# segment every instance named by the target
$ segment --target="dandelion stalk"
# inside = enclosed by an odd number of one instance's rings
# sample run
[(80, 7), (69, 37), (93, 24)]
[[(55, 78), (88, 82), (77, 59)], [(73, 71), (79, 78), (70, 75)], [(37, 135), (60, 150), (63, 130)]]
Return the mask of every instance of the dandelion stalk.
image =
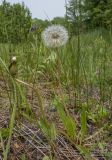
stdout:
[[(56, 67), (57, 71), (56, 69), (57, 75), (58, 83), (59, 87), (62, 100), (64, 99), (63, 97), (63, 93), (62, 89), (60, 75), (61, 77), (61, 61), (59, 56), (59, 52), (58, 48), (66, 44), (68, 40), (68, 33), (66, 29), (64, 29), (66, 28), (60, 25), (52, 25), (50, 26), (43, 31), (42, 36), (43, 42), (46, 47), (51, 48), (55, 48), (57, 56)], [(67, 113), (67, 109), (65, 107), (65, 109)]]

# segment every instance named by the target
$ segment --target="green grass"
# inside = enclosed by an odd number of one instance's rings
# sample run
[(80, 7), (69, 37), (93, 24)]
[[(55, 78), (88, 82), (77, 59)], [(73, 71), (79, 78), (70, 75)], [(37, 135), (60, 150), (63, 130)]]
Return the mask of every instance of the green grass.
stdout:
[[(18, 72), (17, 81), (16, 79), (18, 93), (15, 93), (17, 97), (10, 98), (14, 105), (10, 120), (8, 140), (4, 154), (4, 160), (6, 160), (10, 146), (12, 135), (13, 130), (16, 120), (19, 121), (17, 117), (21, 117), (28, 120), (32, 124), (36, 124), (42, 131), (48, 140), (49, 144), (53, 147), (53, 152), (55, 147), (55, 143), (56, 137), (60, 134), (64, 135), (72, 145), (74, 145), (78, 150), (84, 154), (83, 158), (87, 159), (86, 153), (89, 154), (84, 145), (85, 140), (90, 137), (88, 126), (88, 121), (92, 123), (92, 125), (96, 127), (96, 129), (92, 136), (102, 128), (106, 129), (111, 128), (111, 123), (108, 118), (111, 117), (112, 104), (111, 100), (112, 92), (112, 35), (107, 31), (96, 30), (90, 33), (83, 34), (78, 37), (73, 37), (67, 44), (67, 45), (57, 50), (45, 48), (42, 43), (37, 41), (36, 37), (33, 43), (29, 42), (15, 46), (12, 45), (13, 51), (17, 58)], [(9, 77), (9, 73), (7, 72), (7, 68), (9, 64), (10, 54), (10, 44), (0, 44), (0, 55), (1, 59), (0, 68), (0, 74), (4, 79), (5, 83), (12, 83), (14, 79)], [(57, 110), (57, 114), (59, 117), (59, 119), (62, 123), (62, 130), (60, 131), (56, 124), (60, 122), (54, 121), (51, 123), (47, 117), (46, 113), (44, 111), (46, 104), (46, 98), (44, 95), (44, 91), (45, 87), (41, 92), (40, 89), (42, 84), (49, 85), (48, 92), (50, 87), (51, 93), (50, 97), (48, 100), (48, 108), (50, 105), (56, 105)], [(38, 104), (37, 111), (40, 113), (38, 118), (32, 108), (34, 99), (38, 99)], [(32, 99), (32, 103), (29, 103), (27, 96), (30, 87), (31, 91), (30, 94)], [(57, 59), (61, 62), (57, 68)], [(17, 91), (12, 87), (12, 93)], [(18, 105), (17, 114), (15, 109)], [(93, 145), (91, 143), (91, 149), (94, 145), (94, 142)], [(72, 107), (72, 113), (69, 111)], [(105, 104), (108, 103), (108, 106)], [(77, 119), (76, 114), (78, 117)]]

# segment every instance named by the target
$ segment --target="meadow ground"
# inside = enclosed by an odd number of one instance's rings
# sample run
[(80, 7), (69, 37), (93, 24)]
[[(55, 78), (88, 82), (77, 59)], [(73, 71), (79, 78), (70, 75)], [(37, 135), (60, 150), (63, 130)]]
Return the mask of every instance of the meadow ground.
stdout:
[[(10, 44), (0, 44), (0, 159), (4, 158), (6, 160), (7, 156), (9, 160), (51, 160), (65, 160), (112, 160), (112, 36), (110, 32), (100, 30), (74, 37), (64, 47), (57, 49), (48, 49), (34, 36), (33, 42), (28, 42), (25, 44), (14, 45)], [(15, 78), (10, 76), (8, 68), (10, 56), (11, 54), (15, 54), (17, 58), (17, 64), (18, 72)]]

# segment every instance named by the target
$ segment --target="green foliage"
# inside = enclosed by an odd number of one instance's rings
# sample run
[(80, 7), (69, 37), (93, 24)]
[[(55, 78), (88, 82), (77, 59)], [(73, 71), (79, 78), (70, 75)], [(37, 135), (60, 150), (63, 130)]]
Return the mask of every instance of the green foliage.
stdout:
[(31, 15), (29, 9), (26, 7), (25, 7), (24, 3), (20, 4), (19, 3), (15, 4), (12, 5), (4, 0), (0, 6), (0, 42), (3, 43), (9, 42), (14, 43), (18, 43), (23, 42), (28, 39), (27, 38), (29, 31), (29, 30), (31, 26)]
[(85, 3), (85, 13), (86, 13), (88, 17), (87, 21), (95, 26), (97, 26), (110, 27), (112, 23), (111, 24), (112, 14), (112, 0), (107, 0), (109, 1), (103, 0), (96, 1), (90, 0), (86, 0)]
[[(69, 0), (66, 7), (67, 11), (67, 13), (66, 17), (69, 23), (70, 28), (71, 30), (71, 34), (78, 34), (79, 30), (82, 32), (84, 29), (85, 31), (85, 22), (84, 24), (85, 19), (84, 4), (84, 0)], [(83, 25), (82, 23), (83, 21)]]
[(32, 25), (33, 25), (37, 27), (37, 32), (39, 28), (41, 30), (42, 30), (47, 27), (50, 23), (50, 21), (48, 20), (44, 20), (36, 18), (35, 17), (32, 21)]
[(85, 158), (83, 159), (90, 160), (92, 158), (90, 153), (90, 149), (85, 147), (86, 146), (78, 145), (77, 144), (77, 148), (80, 152), (80, 154)]
[(9, 134), (9, 128), (3, 128), (1, 129), (0, 130), (0, 137), (4, 138), (8, 138)]
[(69, 115), (66, 114), (64, 110), (64, 107), (62, 103), (55, 99), (54, 101), (54, 105), (56, 106), (58, 113), (63, 124), (68, 136), (72, 139), (70, 140), (75, 140), (76, 138), (76, 124), (75, 119), (74, 119)]
[(104, 120), (109, 116), (109, 112), (108, 111), (104, 106), (98, 105), (97, 105), (94, 110), (94, 113), (93, 111), (88, 113), (88, 120), (89, 118), (92, 122), (97, 124), (98, 123), (102, 124), (101, 123), (103, 119)]
[(76, 1), (72, 0), (69, 0), (67, 6), (66, 5), (67, 9), (67, 17), (71, 22), (72, 20), (74, 24), (77, 24), (78, 19), (79, 21), (79, 17), (82, 18), (83, 17), (84, 9), (84, 0), (74, 0)]
[(67, 5), (67, 14), (68, 18), (72, 23), (73, 27), (77, 27), (75, 28), (76, 32), (77, 32), (76, 28), (79, 27), (81, 31), (89, 28), (103, 27), (107, 28), (111, 28), (112, 26), (112, 0), (100, 0), (96, 1), (92, 0), (79, 0), (75, 1), (73, 0), (69, 0), (68, 4)]
[(50, 22), (53, 24), (57, 24), (61, 25), (66, 26), (66, 18), (62, 17), (56, 17)]
[[(112, 84), (107, 82), (110, 81), (111, 83), (112, 77), (111, 71), (112, 65), (111, 61), (112, 59), (111, 53), (112, 47), (112, 37), (109, 31), (102, 29), (104, 30), (96, 30), (92, 32), (85, 34), (80, 34), (80, 45), (78, 40), (78, 36), (73, 37), (66, 46), (57, 50), (52, 50), (44, 47), (43, 44), (38, 45), (36, 38), (33, 43), (28, 43), (14, 46), (15, 52), (17, 56), (19, 69), (18, 78), (20, 80), (25, 80), (25, 87), (21, 86), (18, 86), (17, 92), (19, 91), (22, 103), (19, 103), (20, 112), (23, 108), (22, 118), (27, 119), (31, 123), (37, 124), (43, 132), (49, 142), (53, 142), (54, 145), (58, 133), (55, 125), (55, 121), (49, 124), (47, 120), (48, 115), (43, 116), (43, 113), (47, 114), (50, 112), (46, 112), (46, 104), (51, 103), (52, 99), (54, 100), (54, 105), (57, 109), (56, 116), (58, 111), (59, 117), (58, 121), (56, 117), (56, 122), (59, 122), (60, 127), (60, 120), (62, 128), (59, 133), (63, 133), (70, 141), (77, 148), (85, 159), (91, 159), (90, 154), (91, 147), (93, 144), (89, 142), (90, 146), (86, 146), (91, 127), (93, 127), (92, 136), (95, 140), (95, 135), (94, 128), (97, 134), (100, 130), (97, 125), (97, 124), (108, 125), (107, 120), (111, 114), (111, 106)], [(0, 44), (0, 60), (1, 64), (0, 69), (3, 70), (5, 76), (9, 69), (7, 68), (9, 56), (9, 44)], [(30, 89), (28, 88), (28, 97), (24, 92), (23, 88), (25, 88), (30, 86), (31, 83), (35, 86), (31, 89), (34, 93), (36, 104), (34, 108), (29, 105), (29, 100), (32, 100), (33, 98), (29, 96), (29, 91)], [(61, 66), (61, 70), (60, 79), (61, 85), (59, 86), (56, 81), (56, 67), (57, 52), (60, 59)], [(67, 97), (66, 99), (62, 100), (60, 90), (65, 93), (63, 95)], [(35, 93), (36, 87), (38, 88), (39, 84), (39, 90), (41, 90), (42, 94)], [(38, 112), (38, 116), (33, 116), (33, 109)], [(104, 131), (111, 133), (112, 126), (108, 128)], [(7, 133), (3, 132), (2, 137), (7, 137)], [(64, 110), (67, 105), (68, 113)], [(77, 142), (82, 142), (77, 147)], [(109, 152), (108, 157), (112, 156)], [(54, 99), (54, 98), (58, 96), (58, 99)], [(76, 119), (78, 123), (76, 125)], [(101, 137), (103, 134), (101, 131)], [(90, 138), (90, 142), (94, 142), (92, 141)], [(43, 99), (44, 99), (45, 97), (45, 103)], [(30, 113), (32, 116), (29, 116)], [(43, 97), (42, 99), (39, 97)], [(75, 118), (71, 117), (74, 116)]]
[(84, 137), (87, 133), (87, 111), (86, 107), (87, 109), (86, 105), (84, 105), (82, 106), (81, 115), (81, 136)]
[(34, 42), (34, 44), (36, 40), (36, 44), (39, 45), (41, 44), (41, 34), (44, 29), (49, 25), (51, 24), (50, 21), (46, 20), (42, 20), (37, 18), (35, 18), (31, 20), (33, 21), (31, 22), (32, 26), (31, 28), (34, 27), (34, 30), (30, 31), (29, 34), (28, 39), (30, 42)]
[(47, 156), (44, 156), (42, 160), (49, 160), (51, 159)]
[(27, 160), (26, 155), (24, 154), (21, 155), (21, 160)]
[(56, 128), (54, 123), (49, 124), (44, 120), (46, 119), (42, 119), (39, 121), (39, 125), (42, 131), (48, 140), (52, 142), (52, 141), (56, 140), (57, 133)]

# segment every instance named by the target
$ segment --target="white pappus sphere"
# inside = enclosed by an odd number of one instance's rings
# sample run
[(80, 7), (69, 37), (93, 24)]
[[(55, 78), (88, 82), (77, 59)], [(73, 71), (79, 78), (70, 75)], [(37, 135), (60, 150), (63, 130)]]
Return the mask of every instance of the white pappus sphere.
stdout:
[(42, 39), (45, 46), (48, 47), (54, 48), (63, 46), (64, 45), (65, 45), (68, 40), (68, 31), (65, 29), (66, 28), (60, 25), (51, 25), (42, 32)]

